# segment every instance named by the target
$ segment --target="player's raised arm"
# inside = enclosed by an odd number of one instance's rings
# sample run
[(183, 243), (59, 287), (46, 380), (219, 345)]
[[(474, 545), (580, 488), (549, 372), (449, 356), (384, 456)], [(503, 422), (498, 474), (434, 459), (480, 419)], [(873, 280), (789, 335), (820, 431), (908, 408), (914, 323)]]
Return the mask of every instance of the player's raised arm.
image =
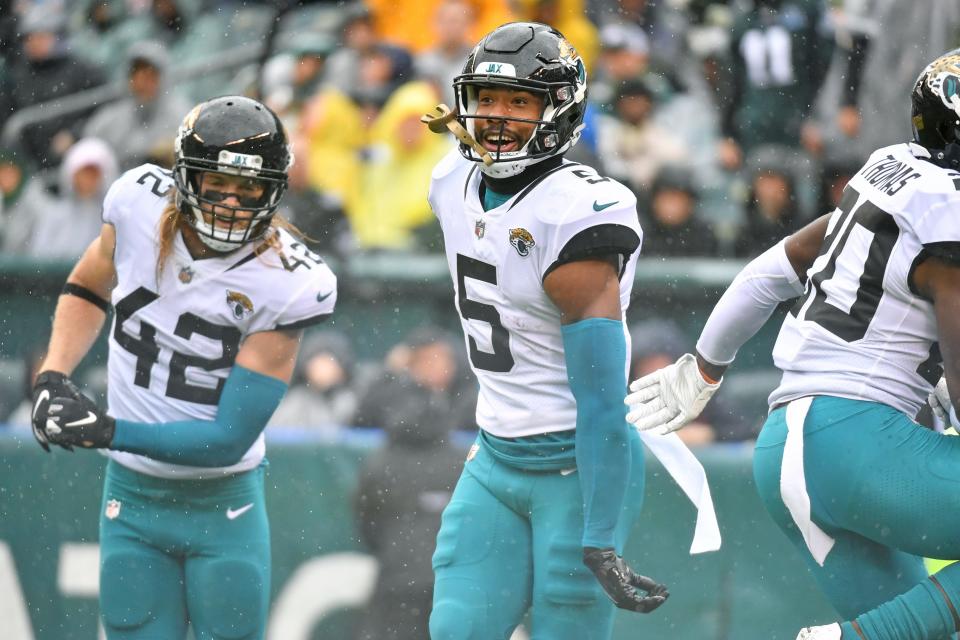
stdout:
[(802, 294), (807, 271), (816, 259), (826, 234), (830, 216), (824, 215), (772, 247), (749, 263), (738, 275), (715, 306), (704, 327), (697, 343), (697, 355), (685, 354), (675, 363), (632, 382), (625, 402), (631, 407), (626, 419), (642, 430), (654, 430), (661, 435), (677, 430), (696, 418), (719, 387), (725, 370), (733, 361), (739, 348), (761, 328), (779, 304)]
[(626, 493), (631, 462), (631, 451), (628, 440), (629, 433), (620, 396), (626, 384), (624, 368), (627, 353), (620, 298), (620, 289), (616, 259), (567, 262), (551, 271), (544, 280), (544, 290), (560, 311), (564, 351), (570, 388), (577, 404), (575, 452), (584, 504), (583, 559), (617, 607), (645, 613), (658, 608), (669, 595), (666, 587), (634, 572), (616, 552), (614, 535)]

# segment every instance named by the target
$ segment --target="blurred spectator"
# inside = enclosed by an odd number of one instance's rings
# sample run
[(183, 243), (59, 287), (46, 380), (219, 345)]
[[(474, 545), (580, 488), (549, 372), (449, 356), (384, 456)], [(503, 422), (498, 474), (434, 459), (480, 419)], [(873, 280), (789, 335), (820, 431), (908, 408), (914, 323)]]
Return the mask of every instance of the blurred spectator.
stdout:
[(656, 101), (650, 88), (642, 79), (623, 81), (614, 104), (613, 114), (602, 117), (598, 123), (598, 154), (603, 160), (607, 173), (631, 187), (635, 193), (641, 194), (649, 189), (653, 180), (663, 166), (683, 164), (691, 155), (681, 138), (671, 131), (656, 124), (653, 119)]
[(11, 228), (10, 235), (4, 240), (9, 242), (7, 250), (40, 259), (75, 260), (80, 257), (92, 240), (99, 236), (102, 224), (101, 216), (104, 198), (108, 189), (118, 176), (116, 160), (109, 146), (101, 140), (94, 138), (83, 138), (69, 149), (59, 170), (59, 186), (60, 196), (33, 217), (28, 224), (21, 223)]
[(304, 142), (294, 142), (295, 155), (297, 159), (288, 171), (288, 186), (280, 205), (280, 213), (303, 233), (310, 248), (325, 257), (333, 256), (342, 257), (349, 255), (355, 247), (355, 241), (340, 198), (332, 194), (318, 191), (310, 184)]
[(53, 206), (53, 198), (45, 189), (41, 180), (31, 174), (31, 166), (22, 152), (11, 149), (0, 148), (0, 206), (0, 218), (3, 222), (2, 227), (2, 245), (3, 253), (7, 254), (24, 251), (23, 246), (32, 224)]
[(588, 72), (591, 73), (599, 52), (599, 38), (596, 27), (585, 15), (585, 0), (510, 0), (519, 20), (533, 21), (548, 24), (558, 30), (571, 43), (583, 60)]
[(71, 50), (91, 63), (102, 68), (115, 80), (121, 80), (127, 69), (122, 65), (116, 64), (118, 59), (123, 59), (126, 55), (127, 43), (120, 36), (121, 26), (128, 17), (127, 4), (121, 0), (82, 0), (74, 3), (69, 20), (69, 43)]
[(448, 502), (458, 478), (465, 452), (450, 443), (450, 420), (445, 405), (433, 402), (433, 397), (414, 392), (396, 399), (384, 416), (388, 444), (366, 461), (360, 473), (355, 502), (357, 525), (361, 541), (378, 560), (379, 568), (377, 583), (361, 622), (357, 640), (420, 640), (428, 637), (428, 622), (432, 604), (433, 580), (431, 561), (442, 510)]
[[(652, 319), (640, 322), (630, 327), (632, 346), (631, 355), (630, 380), (636, 379), (670, 364), (690, 349), (691, 340), (673, 321), (665, 319)], [(694, 422), (690, 423), (676, 434), (689, 446), (701, 446), (716, 441), (741, 441), (755, 438), (756, 432), (751, 420), (740, 415), (726, 400), (721, 386), (721, 391)], [(693, 430), (688, 434), (682, 433), (688, 429)]]
[(646, 34), (639, 26), (627, 24), (612, 23), (604, 26), (600, 31), (600, 48), (598, 65), (594, 76), (590, 78), (590, 99), (607, 110), (612, 110), (614, 102), (621, 93), (623, 83), (639, 80), (648, 71), (649, 51), (649, 40)]
[(432, 134), (420, 121), (420, 116), (438, 103), (438, 97), (433, 87), (425, 82), (413, 82), (405, 85), (395, 92), (374, 123), (370, 133), (370, 158), (363, 171), (362, 194), (358, 208), (350, 213), (350, 221), (360, 247), (366, 249), (374, 248), (407, 249), (415, 248), (415, 234), (423, 227), (438, 224), (426, 200), (429, 177), (435, 165), (452, 146), (451, 136)]
[(679, 56), (683, 51), (683, 32), (687, 25), (683, 17), (683, 10), (690, 4), (689, 0), (682, 3), (653, 0), (589, 0), (586, 14), (593, 22), (601, 27), (614, 23), (628, 24), (639, 27), (647, 36), (650, 42), (650, 53), (657, 63), (668, 67), (676, 65)]
[[(216, 55), (221, 52), (233, 34), (229, 21), (233, 14), (229, 12), (216, 12), (202, 13), (199, 0), (150, 0), (148, 11), (127, 20), (118, 31), (117, 37), (126, 42), (156, 41), (162, 43), (176, 65), (196, 62)], [(219, 85), (224, 81), (217, 75), (199, 74), (195, 78), (178, 85), (192, 104), (225, 93), (225, 87)]]
[(289, 131), (295, 131), (299, 125), (299, 119), (306, 104), (318, 90), (323, 80), (326, 60), (335, 47), (335, 41), (327, 34), (304, 32), (293, 35), (285, 54), (276, 57), (269, 62), (265, 71), (265, 102), (283, 121)]
[(454, 109), (455, 103), (452, 84), (455, 77), (463, 71), (466, 59), (476, 41), (472, 38), (472, 29), (476, 21), (473, 6), (466, 0), (445, 0), (437, 6), (432, 23), (435, 37), (435, 46), (417, 55), (415, 59), (415, 67), (419, 78), (431, 82), (439, 92), (444, 103)]
[(929, 61), (960, 44), (960, 4), (954, 0), (927, 0), (919, 12), (914, 5), (894, 0), (843, 0), (841, 10), (837, 11), (839, 54), (835, 59), (829, 83), (819, 107), (821, 121), (825, 130), (827, 161), (860, 164), (874, 149), (912, 139), (911, 125), (904, 109), (904, 97), (909, 96), (918, 75)]
[[(376, 35), (382, 40), (415, 53), (423, 52), (437, 43), (434, 31), (423, 27), (432, 24), (438, 9), (447, 0), (365, 0), (366, 6), (370, 8)], [(502, 24), (518, 19), (511, 10), (508, 0), (465, 0), (473, 16), (468, 40), (474, 43)]]
[[(35, 6), (28, 11), (21, 23), (21, 49), (23, 55), (15, 59), (4, 79), (6, 86), (0, 88), (0, 93), (6, 93), (12, 112), (37, 104), (53, 101), (62, 97), (103, 84), (106, 78), (100, 69), (68, 52), (63, 39), (64, 18), (61, 14), (50, 8)], [(60, 163), (62, 156), (77, 138), (91, 109), (56, 116), (28, 126), (20, 134), (20, 141), (29, 159), (41, 169), (54, 168)]]
[(374, 104), (378, 107), (382, 105), (397, 86), (412, 77), (412, 58), (405, 49), (384, 43), (379, 40), (374, 28), (373, 18), (368, 10), (358, 6), (347, 13), (341, 31), (342, 46), (328, 58), (324, 77), (326, 82), (361, 104)]
[(351, 424), (357, 408), (358, 397), (354, 384), (354, 354), (348, 338), (338, 331), (324, 330), (307, 335), (301, 347), (294, 374), (288, 391), (270, 421), (269, 426), (298, 427), (333, 436), (343, 427)]
[(698, 194), (686, 170), (670, 167), (663, 170), (657, 177), (650, 191), (648, 215), (640, 214), (644, 236), (642, 256), (677, 257), (711, 257), (717, 254), (717, 239), (711, 226), (700, 219), (697, 210)]
[(724, 137), (720, 150), (722, 164), (729, 169), (738, 168), (742, 162), (744, 152), (762, 144), (778, 144), (800, 149), (802, 132), (805, 137), (803, 143), (810, 152), (818, 152), (819, 141), (808, 121), (808, 117), (824, 79), (833, 50), (833, 36), (827, 21), (827, 14), (822, 0), (753, 0), (752, 7), (738, 14), (733, 27), (729, 53), (733, 72), (729, 82), (719, 86), (724, 95), (722, 126)]
[(334, 198), (341, 203), (348, 213), (356, 209), (360, 195), (361, 163), (361, 152), (366, 142), (366, 125), (357, 104), (341, 91), (327, 85), (311, 98), (304, 108), (295, 137), (299, 140), (297, 146), (306, 150), (298, 158), (306, 171), (309, 184), (315, 191)]
[(354, 426), (369, 427), (383, 427), (391, 423), (398, 408), (408, 403), (432, 406), (435, 414), (444, 416), (449, 430), (463, 420), (451, 412), (453, 401), (452, 397), (457, 375), (457, 358), (451, 339), (447, 333), (435, 327), (422, 327), (414, 330), (386, 356), (384, 369), (371, 383), (361, 396), (354, 422)]
[(758, 255), (781, 239), (797, 230), (804, 223), (799, 212), (793, 175), (786, 163), (779, 160), (776, 153), (769, 153), (762, 156), (750, 170), (750, 184), (748, 200), (745, 209), (745, 221), (738, 234), (735, 247), (735, 255), (739, 257), (750, 258)]
[(84, 136), (100, 138), (109, 144), (117, 157), (122, 172), (147, 162), (155, 162), (163, 166), (171, 166), (173, 143), (182, 115), (188, 112), (191, 105), (177, 90), (165, 81), (169, 58), (162, 44), (148, 41), (135, 44), (129, 50), (127, 67), (129, 96), (111, 104), (104, 105), (92, 115), (84, 130)]

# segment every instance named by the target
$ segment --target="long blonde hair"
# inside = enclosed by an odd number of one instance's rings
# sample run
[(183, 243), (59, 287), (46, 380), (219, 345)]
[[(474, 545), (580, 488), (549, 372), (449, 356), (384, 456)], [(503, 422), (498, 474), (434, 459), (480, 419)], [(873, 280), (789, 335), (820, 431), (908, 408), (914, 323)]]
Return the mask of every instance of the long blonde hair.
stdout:
[[(173, 244), (177, 233), (189, 227), (185, 217), (176, 203), (176, 198), (172, 195), (162, 213), (158, 225), (158, 250), (156, 268), (156, 282), (160, 282), (164, 267), (173, 249)], [(307, 236), (292, 223), (277, 212), (270, 221), (269, 228), (261, 238), (261, 245), (254, 250), (257, 257), (269, 248), (273, 249), (281, 258), (285, 257), (277, 229), (284, 229), (301, 240), (308, 240)]]

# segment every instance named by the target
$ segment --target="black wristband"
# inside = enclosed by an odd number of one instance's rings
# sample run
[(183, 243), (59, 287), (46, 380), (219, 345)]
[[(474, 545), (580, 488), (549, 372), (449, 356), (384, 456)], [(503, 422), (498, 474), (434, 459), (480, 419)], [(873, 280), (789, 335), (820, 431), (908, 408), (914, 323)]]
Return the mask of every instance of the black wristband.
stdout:
[(101, 297), (91, 290), (81, 285), (75, 283), (67, 282), (64, 286), (61, 293), (63, 295), (74, 295), (87, 301), (101, 309), (104, 313), (108, 313), (111, 306), (109, 302)]

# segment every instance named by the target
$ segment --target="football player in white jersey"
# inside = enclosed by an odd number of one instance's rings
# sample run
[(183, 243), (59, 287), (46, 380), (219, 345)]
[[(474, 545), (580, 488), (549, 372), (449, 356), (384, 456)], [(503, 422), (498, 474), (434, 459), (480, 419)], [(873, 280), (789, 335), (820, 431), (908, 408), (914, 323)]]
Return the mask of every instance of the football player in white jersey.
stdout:
[(920, 557), (960, 559), (960, 440), (918, 425), (919, 416), (942, 371), (951, 396), (943, 401), (949, 411), (960, 398), (960, 80), (960, 48), (936, 59), (920, 74), (912, 94), (913, 141), (876, 150), (847, 185), (839, 208), (782, 241), (746, 266), (717, 303), (699, 338), (696, 355), (686, 354), (674, 364), (632, 383), (628, 419), (640, 428), (668, 432), (682, 427), (703, 409), (741, 345), (759, 329), (780, 302), (797, 298), (782, 327), (772, 355), (783, 379), (770, 398), (771, 411), (755, 446), (754, 471), (757, 489), (769, 513), (802, 554), (819, 585), (845, 622), (803, 629), (799, 640), (910, 640), (952, 638), (960, 629), (960, 563), (928, 577)]
[(492, 31), (476, 46), (454, 84), (458, 122), (478, 145), (463, 143), (434, 168), (429, 198), (442, 230), (470, 361), (480, 386), (476, 416), (480, 431), (443, 518), (433, 561), (436, 579), (430, 630), (432, 640), (506, 640), (529, 609), (533, 638), (581, 640), (610, 638), (614, 605), (638, 612), (652, 611), (667, 599), (667, 588), (633, 572), (619, 554), (640, 506), (644, 480), (644, 459), (637, 432), (627, 427), (620, 389), (626, 391), (627, 335), (624, 325), (641, 239), (634, 196), (626, 187), (562, 156), (579, 138), (586, 101), (586, 77), (582, 60), (558, 31), (539, 23), (510, 23)]
[[(270, 588), (270, 544), (264, 497), (264, 427), (286, 390), (304, 328), (329, 316), (336, 300), (336, 278), (320, 258), (305, 247), (275, 213), (293, 160), (281, 122), (266, 106), (245, 97), (227, 96), (204, 102), (188, 113), (176, 136), (174, 172), (149, 164), (130, 170), (113, 185), (105, 198), (102, 231), (73, 268), (56, 308), (49, 348), (34, 388), (33, 431), (41, 445), (106, 449), (109, 456), (100, 522), (100, 601), (102, 622), (109, 640), (185, 637), (189, 623), (197, 639), (264, 637)], [(98, 336), (111, 303), (115, 311), (109, 342), (107, 411), (79, 393), (68, 378)]]

